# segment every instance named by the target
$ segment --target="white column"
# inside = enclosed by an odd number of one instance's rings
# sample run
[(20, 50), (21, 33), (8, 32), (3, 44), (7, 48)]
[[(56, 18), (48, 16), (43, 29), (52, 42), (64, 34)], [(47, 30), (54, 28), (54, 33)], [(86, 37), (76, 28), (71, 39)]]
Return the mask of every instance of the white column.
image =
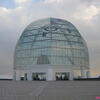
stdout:
[(81, 78), (86, 78), (86, 71), (82, 69), (81, 72)]
[(48, 69), (47, 78), (48, 81), (50, 81), (54, 80), (54, 76), (53, 69)]
[(90, 78), (90, 71), (87, 71), (87, 78)]
[(32, 75), (31, 71), (28, 71), (27, 74), (27, 78), (28, 80), (32, 80)]
[(13, 80), (16, 80), (16, 71), (14, 69), (13, 74)]
[(70, 71), (69, 80), (73, 80), (74, 76), (74, 72), (72, 71)]
[(20, 80), (20, 71), (16, 71), (16, 80)]

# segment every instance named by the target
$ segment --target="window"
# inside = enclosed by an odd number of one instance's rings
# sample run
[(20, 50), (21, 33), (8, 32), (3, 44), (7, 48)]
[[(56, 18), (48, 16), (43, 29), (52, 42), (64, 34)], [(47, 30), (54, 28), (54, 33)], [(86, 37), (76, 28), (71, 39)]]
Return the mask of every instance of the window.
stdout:
[(70, 72), (56, 72), (56, 80), (69, 80), (69, 78)]
[(32, 80), (34, 80), (45, 81), (46, 79), (46, 73), (44, 72), (36, 72), (32, 73)]
[(42, 56), (39, 56), (37, 60), (37, 64), (50, 64), (48, 57), (49, 56), (44, 55), (40, 55)]
[(43, 32), (42, 36), (45, 37), (46, 37), (46, 34), (48, 33), (44, 32)]
[(70, 33), (71, 33), (71, 30), (69, 29), (66, 30)]

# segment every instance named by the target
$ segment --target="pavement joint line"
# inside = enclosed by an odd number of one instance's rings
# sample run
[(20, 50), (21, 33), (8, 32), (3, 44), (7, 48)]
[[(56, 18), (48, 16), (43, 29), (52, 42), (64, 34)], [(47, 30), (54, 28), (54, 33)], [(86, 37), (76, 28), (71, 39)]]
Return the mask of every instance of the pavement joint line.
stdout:
[(47, 85), (47, 83), (44, 84), (40, 86), (29, 94), (29, 95), (33, 96), (31, 95), (35, 95), (37, 98), (39, 96)]

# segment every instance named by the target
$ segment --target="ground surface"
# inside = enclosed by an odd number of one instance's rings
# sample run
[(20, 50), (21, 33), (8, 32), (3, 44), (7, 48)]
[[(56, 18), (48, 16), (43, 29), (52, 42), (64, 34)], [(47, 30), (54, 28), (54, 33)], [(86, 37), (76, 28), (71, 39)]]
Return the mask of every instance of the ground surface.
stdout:
[(49, 82), (33, 81), (25, 81), (27, 82), (23, 81), (24, 82), (20, 81), (0, 81), (0, 100), (96, 100), (96, 96), (99, 96), (100, 98), (100, 81), (61, 81)]

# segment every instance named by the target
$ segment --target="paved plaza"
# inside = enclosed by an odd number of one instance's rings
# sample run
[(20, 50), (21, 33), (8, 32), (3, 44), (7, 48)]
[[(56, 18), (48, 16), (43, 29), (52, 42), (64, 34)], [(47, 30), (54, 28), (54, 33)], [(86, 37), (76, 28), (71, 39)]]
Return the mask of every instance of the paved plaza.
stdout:
[(100, 96), (100, 81), (53, 81), (49, 82), (45, 81), (0, 81), (0, 100), (96, 100), (96, 96)]

